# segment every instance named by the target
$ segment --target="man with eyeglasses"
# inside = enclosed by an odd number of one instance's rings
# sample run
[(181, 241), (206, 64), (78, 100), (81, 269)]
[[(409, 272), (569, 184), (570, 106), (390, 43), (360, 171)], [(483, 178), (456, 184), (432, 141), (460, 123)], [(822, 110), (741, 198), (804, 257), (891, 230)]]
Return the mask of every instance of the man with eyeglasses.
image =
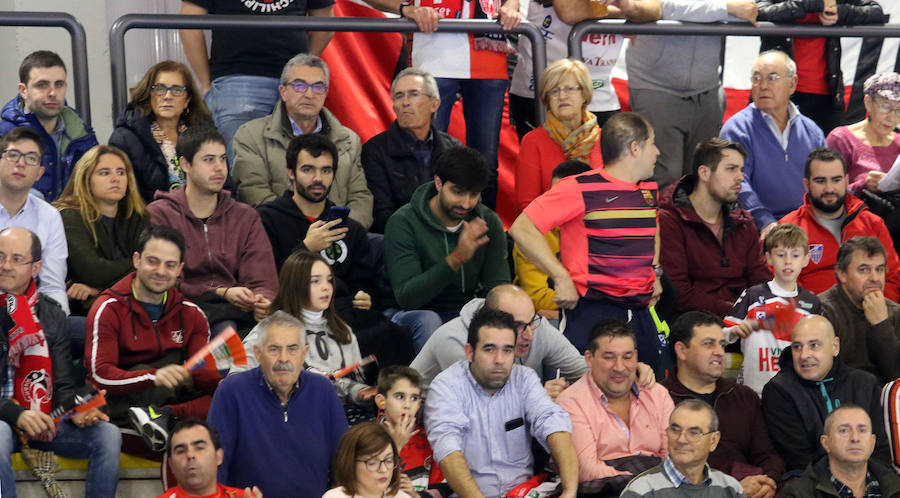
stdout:
[(34, 190), (41, 193), (46, 201), (53, 202), (63, 190), (75, 165), (83, 154), (98, 143), (93, 131), (77, 112), (66, 105), (67, 77), (65, 64), (55, 52), (42, 50), (31, 53), (24, 58), (19, 68), (18, 95), (8, 102), (0, 111), (0, 136), (6, 135), (15, 127), (25, 126), (35, 130), (39, 135), (43, 148), (41, 173), (33, 184)]
[(613, 320), (602, 320), (590, 330), (589, 345), (584, 354), (584, 361), (590, 370), (556, 399), (569, 414), (573, 424), (572, 437), (578, 456), (579, 492), (592, 495), (617, 496), (634, 476), (658, 464), (667, 452), (664, 431), (673, 404), (667, 390), (660, 385), (640, 386), (636, 379), (638, 355), (634, 333), (628, 324)]
[(824, 424), (824, 431), (820, 437), (820, 443), (827, 454), (809, 465), (800, 478), (789, 483), (785, 488), (781, 496), (788, 498), (810, 498), (825, 496), (872, 498), (881, 496), (892, 497), (900, 496), (900, 477), (892, 468), (870, 458), (876, 445), (876, 434), (873, 429), (873, 423), (864, 408), (848, 403), (837, 408), (826, 417)]
[(796, 63), (784, 52), (772, 50), (761, 54), (753, 65), (751, 79), (751, 95), (753, 102), (729, 119), (723, 126), (719, 136), (742, 145), (747, 154), (744, 163), (744, 179), (738, 199), (742, 207), (751, 213), (763, 239), (777, 221), (803, 203), (803, 164), (812, 149), (825, 146), (825, 135), (815, 122), (803, 115), (789, 99), (796, 89), (798, 80)]
[(274, 200), (292, 187), (286, 162), (286, 152), (292, 137), (303, 134), (322, 134), (334, 143), (338, 151), (334, 181), (327, 198), (335, 204), (350, 207), (350, 217), (367, 229), (372, 223), (372, 195), (368, 188), (360, 160), (360, 138), (351, 130), (343, 126), (324, 105), (329, 87), (329, 68), (320, 57), (308, 54), (299, 54), (287, 62), (282, 71), (279, 89), (281, 99), (270, 115), (255, 119), (242, 125), (235, 134), (232, 145), (234, 156), (233, 176), (238, 183), (238, 199), (254, 206)]
[(679, 403), (668, 418), (668, 425), (664, 430), (667, 440), (668, 454), (661, 464), (641, 474), (629, 483), (622, 494), (621, 498), (634, 498), (652, 496), (657, 498), (694, 497), (746, 497), (739, 483), (732, 477), (710, 467), (707, 461), (710, 454), (717, 446), (720, 440), (719, 419), (712, 407), (704, 401), (691, 399)]
[(69, 306), (65, 281), (66, 282), (68, 249), (62, 220), (57, 210), (46, 202), (33, 195), (29, 195), (34, 184), (45, 173), (41, 161), (44, 150), (41, 135), (31, 127), (16, 127), (0, 138), (0, 221), (0, 229), (15, 226), (27, 228), (36, 234), (42, 242), (42, 268), (38, 278), (40, 291), (55, 300), (68, 316)]
[(669, 338), (677, 363), (676, 373), (667, 377), (662, 383), (676, 402), (692, 399), (700, 399), (713, 406), (721, 422), (719, 443), (708, 458), (711, 465), (738, 480), (748, 498), (771, 498), (775, 495), (777, 483), (784, 471), (784, 463), (774, 447), (764, 422), (759, 396), (749, 387), (722, 377), (725, 366), (725, 340), (722, 320), (709, 312), (690, 311), (683, 314), (672, 324)]
[(433, 117), (440, 104), (440, 98), (436, 81), (429, 73), (417, 68), (406, 68), (395, 77), (391, 86), (391, 97), (396, 118), (387, 130), (369, 139), (362, 147), (362, 164), (370, 190), (374, 199), (372, 232), (383, 233), (388, 218), (400, 207), (409, 202), (415, 189), (433, 178), (432, 162), (446, 149), (461, 144), (458, 140), (433, 125)]
[(871, 418), (876, 435), (875, 458), (886, 465), (890, 463), (890, 452), (884, 427), (881, 400), (881, 385), (871, 373), (845, 365), (838, 356), (843, 342), (837, 337), (831, 323), (823, 316), (813, 315), (801, 319), (792, 330), (790, 347), (784, 350), (780, 358), (780, 371), (764, 386), (762, 394), (762, 408), (769, 433), (786, 466), (784, 478), (799, 476), (807, 466), (824, 456), (825, 452), (819, 443), (819, 436), (823, 433), (826, 416), (841, 405), (852, 403), (865, 408)]

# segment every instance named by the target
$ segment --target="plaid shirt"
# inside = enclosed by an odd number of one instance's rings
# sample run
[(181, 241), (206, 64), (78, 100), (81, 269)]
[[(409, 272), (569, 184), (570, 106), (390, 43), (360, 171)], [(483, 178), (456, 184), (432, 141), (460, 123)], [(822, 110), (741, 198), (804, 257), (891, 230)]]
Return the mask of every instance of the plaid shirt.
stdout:
[[(866, 486), (865, 493), (862, 498), (882, 498), (882, 493), (878, 481), (872, 476), (870, 472), (867, 472), (865, 480)], [(853, 491), (829, 472), (829, 477), (831, 482), (841, 498), (855, 498)]]

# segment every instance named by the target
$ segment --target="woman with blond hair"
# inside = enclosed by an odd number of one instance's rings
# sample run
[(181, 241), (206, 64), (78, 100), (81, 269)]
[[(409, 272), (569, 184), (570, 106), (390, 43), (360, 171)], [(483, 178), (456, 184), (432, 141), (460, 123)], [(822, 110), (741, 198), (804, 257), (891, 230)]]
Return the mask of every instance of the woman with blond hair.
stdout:
[(521, 142), (515, 178), (515, 196), (517, 208), (523, 209), (535, 198), (549, 189), (553, 169), (559, 164), (567, 160), (579, 160), (588, 164), (593, 168), (601, 167), (602, 163), (599, 144), (600, 128), (597, 117), (586, 109), (593, 97), (593, 89), (590, 74), (584, 62), (561, 59), (549, 65), (541, 76), (537, 94), (548, 111), (544, 124), (526, 134)]
[(98, 145), (86, 152), (77, 163), (63, 192), (54, 205), (60, 211), (68, 245), (68, 294), (74, 315), (79, 304), (86, 313), (93, 298), (132, 271), (132, 255), (136, 249), (138, 236), (150, 223), (144, 202), (138, 192), (131, 162), (123, 151), (113, 146)]
[(179, 134), (188, 128), (199, 125), (213, 126), (211, 116), (200, 94), (189, 69), (182, 63), (166, 60), (152, 66), (137, 85), (131, 91), (131, 100), (116, 122), (115, 128), (108, 142), (126, 152), (133, 163), (139, 192), (146, 203), (151, 202), (157, 190), (166, 192), (183, 184), (184, 178), (175, 150)]

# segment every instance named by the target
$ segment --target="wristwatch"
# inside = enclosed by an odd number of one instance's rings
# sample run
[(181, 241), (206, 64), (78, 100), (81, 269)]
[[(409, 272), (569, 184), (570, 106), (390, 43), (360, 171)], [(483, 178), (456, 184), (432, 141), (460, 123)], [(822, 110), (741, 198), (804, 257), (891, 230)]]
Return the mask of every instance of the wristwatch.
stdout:
[(403, 13), (403, 8), (412, 6), (413, 4), (407, 1), (403, 1), (400, 5), (398, 12), (401, 18), (405, 18), (404, 14)]
[(653, 265), (653, 269), (658, 279), (662, 277), (663, 275), (663, 270), (662, 266), (657, 264), (658, 265)]

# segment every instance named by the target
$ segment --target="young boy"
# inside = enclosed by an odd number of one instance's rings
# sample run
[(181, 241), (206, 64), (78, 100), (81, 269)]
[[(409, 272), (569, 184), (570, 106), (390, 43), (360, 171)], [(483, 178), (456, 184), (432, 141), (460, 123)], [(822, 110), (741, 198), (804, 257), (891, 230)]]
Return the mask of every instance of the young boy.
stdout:
[(779, 358), (783, 349), (790, 346), (790, 333), (793, 326), (803, 316), (821, 313), (821, 304), (815, 294), (798, 286), (797, 280), (803, 268), (809, 263), (808, 240), (806, 233), (797, 225), (787, 223), (776, 225), (768, 234), (764, 242), (765, 257), (768, 265), (773, 269), (774, 277), (771, 281), (746, 289), (735, 303), (725, 321), (727, 326), (725, 332), (729, 342), (742, 338), (741, 348), (744, 358), (738, 381), (750, 387), (760, 394), (764, 385), (779, 371)]
[[(403, 467), (402, 472), (408, 476), (412, 483), (412, 487), (423, 496), (445, 496), (439, 489), (446, 487), (441, 470), (434, 462), (431, 448), (427, 440), (424, 429), (417, 425), (417, 414), (421, 405), (421, 375), (415, 370), (407, 366), (393, 365), (381, 369), (378, 376), (377, 391), (374, 400), (382, 415), (378, 418), (385, 426), (400, 452)], [(438, 489), (427, 489), (431, 486)]]

